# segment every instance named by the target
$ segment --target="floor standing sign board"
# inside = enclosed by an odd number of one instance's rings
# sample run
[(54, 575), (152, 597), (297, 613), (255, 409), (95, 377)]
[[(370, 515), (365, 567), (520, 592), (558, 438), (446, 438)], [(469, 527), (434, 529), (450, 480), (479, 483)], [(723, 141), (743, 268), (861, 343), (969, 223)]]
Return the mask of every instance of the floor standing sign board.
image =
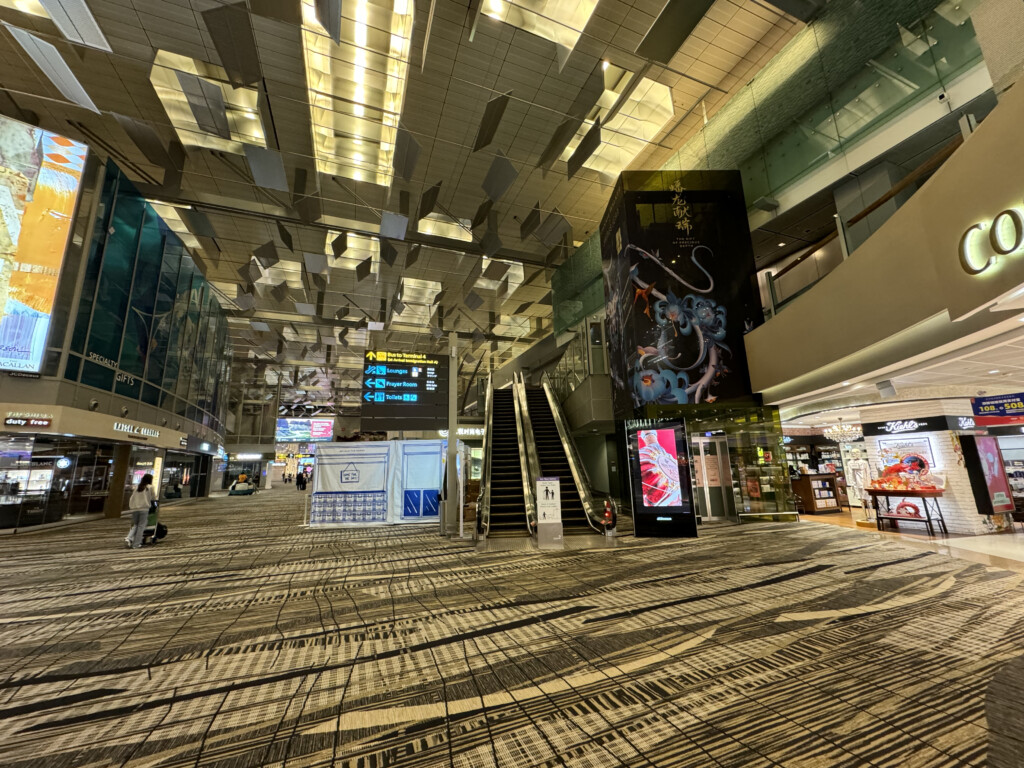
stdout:
[(697, 537), (696, 517), (694, 508), (686, 443), (687, 439), (683, 420), (665, 421), (641, 420), (626, 423), (630, 462), (630, 482), (632, 490), (634, 528), (636, 537)]
[(542, 477), (537, 479), (536, 486), (536, 493), (538, 516), (538, 548), (543, 549), (563, 549), (563, 535), (560, 492), (560, 480), (556, 477)]

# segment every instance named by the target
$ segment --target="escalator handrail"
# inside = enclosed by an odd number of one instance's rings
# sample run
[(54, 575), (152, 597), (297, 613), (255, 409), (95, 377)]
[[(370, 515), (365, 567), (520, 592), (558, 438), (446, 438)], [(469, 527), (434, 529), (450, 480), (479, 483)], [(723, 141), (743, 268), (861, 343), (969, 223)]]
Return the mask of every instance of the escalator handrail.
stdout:
[(483, 460), (481, 470), (481, 476), (483, 482), (478, 505), (478, 515), (479, 523), (477, 527), (478, 532), (486, 538), (489, 532), (490, 518), (491, 486), (491, 472), (493, 441), (493, 392), (491, 378), (489, 374), (487, 383), (485, 403), (485, 432), (483, 442)]
[(561, 408), (554, 394), (549, 376), (546, 372), (542, 378), (541, 383), (571, 470), (586, 516), (588, 524), (599, 533), (604, 533), (603, 520), (603, 508), (598, 510), (591, 488), (585, 467), (578, 453), (569, 428)]
[(533, 435), (532, 424), (526, 404), (525, 385), (521, 375), (516, 373), (513, 379), (513, 397), (516, 415), (517, 437), (520, 456), (527, 526), (531, 535), (536, 534), (537, 514), (535, 491), (535, 483), (540, 474), (539, 464)]

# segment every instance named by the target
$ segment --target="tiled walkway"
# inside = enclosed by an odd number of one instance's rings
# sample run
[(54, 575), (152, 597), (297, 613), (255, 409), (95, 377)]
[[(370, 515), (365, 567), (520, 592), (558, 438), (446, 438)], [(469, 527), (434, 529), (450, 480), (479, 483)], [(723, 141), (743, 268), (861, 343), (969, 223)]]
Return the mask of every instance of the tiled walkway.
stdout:
[(5, 767), (133, 766), (241, 768), (245, 766), (716, 766), (1016, 766), (1022, 750), (1021, 689), (1024, 685), (1024, 577), (829, 525), (759, 524), (704, 531), (700, 541), (621, 540), (616, 548), (591, 551), (476, 553), (469, 544), (441, 540), (434, 526), (315, 532), (302, 529), (300, 496), (291, 486), (249, 499), (222, 499), (176, 508), (166, 516), (172, 533), (157, 549), (121, 550), (124, 523), (105, 521), (0, 541), (0, 760)]
[(837, 514), (803, 515), (802, 522), (821, 523), (854, 529), (873, 535), (879, 538), (899, 541), (907, 546), (947, 555), (999, 568), (1024, 572), (1024, 531), (1018, 523), (1011, 530), (1000, 533), (974, 536), (950, 534), (929, 536), (921, 525), (902, 526), (900, 530), (894, 530), (888, 526), (884, 532), (878, 532), (874, 524), (866, 528), (857, 525), (855, 521), (864, 519), (864, 511), (856, 507), (852, 512), (844, 512)]

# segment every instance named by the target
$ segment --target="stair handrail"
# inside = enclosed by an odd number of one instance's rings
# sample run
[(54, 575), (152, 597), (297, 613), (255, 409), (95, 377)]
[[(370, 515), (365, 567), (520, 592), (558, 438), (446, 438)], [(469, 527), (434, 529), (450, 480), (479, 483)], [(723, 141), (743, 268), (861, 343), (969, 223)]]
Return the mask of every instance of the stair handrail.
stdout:
[(482, 487), (478, 501), (477, 522), (476, 531), (486, 539), (489, 532), (490, 518), (491, 486), (491, 471), (493, 444), (493, 390), (491, 376), (488, 374), (485, 402), (485, 431), (483, 441), (483, 458), (481, 470)]
[(605, 525), (604, 508), (598, 509), (584, 465), (578, 453), (567, 422), (552, 388), (550, 377), (545, 371), (541, 381), (542, 387), (546, 397), (576, 485), (586, 516), (588, 524), (598, 532), (603, 534)]
[(525, 381), (520, 373), (513, 373), (513, 391), (517, 422), (517, 436), (520, 453), (528, 529), (531, 535), (536, 535), (538, 518), (535, 494), (536, 481), (540, 474), (540, 467), (529, 410), (526, 402)]

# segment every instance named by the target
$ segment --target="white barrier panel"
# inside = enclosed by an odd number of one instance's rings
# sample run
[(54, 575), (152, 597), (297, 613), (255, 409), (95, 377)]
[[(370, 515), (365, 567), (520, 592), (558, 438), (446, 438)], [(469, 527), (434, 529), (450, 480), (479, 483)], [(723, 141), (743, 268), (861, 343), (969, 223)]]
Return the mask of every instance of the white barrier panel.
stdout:
[(326, 526), (340, 524), (372, 524), (414, 522), (438, 519), (446, 442), (442, 440), (415, 440), (321, 444), (318, 448), (310, 517), (310, 526)]

